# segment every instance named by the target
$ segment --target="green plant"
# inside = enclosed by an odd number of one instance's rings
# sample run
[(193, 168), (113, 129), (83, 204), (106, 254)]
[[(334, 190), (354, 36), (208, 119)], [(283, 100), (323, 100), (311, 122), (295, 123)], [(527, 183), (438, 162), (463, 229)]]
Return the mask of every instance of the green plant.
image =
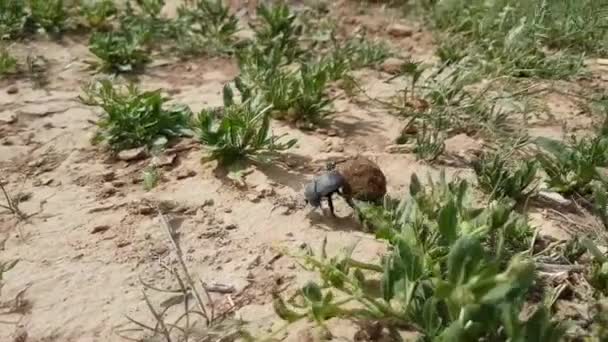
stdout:
[(159, 171), (156, 167), (152, 166), (148, 166), (143, 172), (143, 186), (146, 191), (150, 191), (151, 190), (157, 186), (160, 179), (160, 173)]
[(149, 54), (144, 45), (147, 38), (135, 32), (124, 31), (118, 32), (95, 32), (91, 37), (89, 43), (89, 50), (101, 60), (101, 70), (117, 72), (131, 72), (141, 70), (145, 64), (149, 62)]
[(175, 26), (177, 43), (177, 47), (182, 53), (193, 54), (202, 52), (211, 53), (232, 53), (235, 40), (234, 34), (237, 32), (238, 20), (235, 15), (231, 14), (228, 7), (223, 4), (221, 0), (197, 0), (193, 6), (183, 5), (178, 8), (178, 18)]
[(483, 191), (489, 194), (493, 199), (498, 199), (507, 197), (517, 201), (525, 200), (536, 190), (532, 185), (535, 180), (539, 167), (537, 162), (533, 160), (528, 160), (510, 165), (507, 160), (512, 156), (508, 152), (507, 154), (496, 153), (492, 155), (484, 155), (473, 163), (473, 168), (477, 177), (478, 184)]
[(68, 17), (68, 13), (63, 0), (29, 0), (29, 2), (31, 13), (31, 21), (38, 27), (44, 29), (47, 33), (54, 34), (59, 34), (65, 30)]
[(150, 45), (154, 43), (162, 42), (169, 38), (173, 37), (173, 30), (171, 21), (161, 16), (161, 12), (165, 4), (165, 0), (135, 0), (136, 6), (134, 6), (132, 0), (127, 0), (125, 11), (120, 11), (119, 15), (120, 29), (124, 34), (139, 37), (142, 44)]
[(252, 28), (254, 30), (256, 39), (255, 44), (259, 45), (266, 53), (275, 48), (279, 49), (287, 59), (288, 61), (292, 61), (302, 53), (298, 43), (299, 38), (302, 32), (302, 26), (296, 22), (297, 16), (290, 12), (289, 8), (286, 4), (281, 3), (271, 6), (267, 6), (263, 3), (257, 8), (257, 13), (261, 20), (260, 25), (253, 25)]
[(601, 181), (601, 176), (598, 172), (598, 167), (604, 167), (608, 165), (608, 140), (601, 136), (587, 138), (577, 138), (573, 137), (569, 143), (566, 143), (544, 137), (540, 137), (535, 140), (535, 144), (541, 148), (541, 152), (537, 154), (537, 158), (548, 177), (547, 183), (551, 189), (566, 195), (577, 193), (581, 195), (589, 195), (592, 191), (590, 186), (592, 181), (596, 180)]
[(114, 87), (110, 80), (103, 80), (85, 90), (85, 96), (80, 98), (86, 104), (100, 106), (104, 112), (102, 118), (97, 122), (98, 130), (93, 143), (106, 142), (114, 151), (144, 146), (151, 147), (161, 147), (166, 145), (168, 139), (188, 134), (187, 129), (191, 113), (186, 106), (177, 106), (169, 109), (165, 108), (166, 99), (161, 94), (160, 90), (152, 91), (140, 91), (135, 85), (131, 84), (125, 89)]
[(28, 16), (26, 10), (26, 4), (24, 0), (0, 0), (0, 40), (7, 39), (13, 39), (21, 35), (25, 29)]
[(267, 105), (260, 95), (256, 95), (248, 98), (240, 103), (236, 103), (233, 98), (233, 92), (228, 84), (223, 89), (224, 106), (222, 110), (203, 109), (198, 115), (193, 125), (201, 142), (208, 150), (210, 158), (218, 160), (221, 164), (226, 165), (245, 158), (264, 160), (272, 157), (275, 153), (289, 149), (295, 145), (296, 140), (292, 139), (284, 143), (278, 141), (284, 136), (274, 136), (270, 131), (270, 117), (269, 113), (271, 106)]
[(344, 47), (345, 53), (350, 61), (351, 68), (356, 69), (366, 67), (377, 66), (392, 55), (389, 47), (385, 42), (379, 41), (370, 41), (365, 36), (361, 36), (348, 40)]
[(587, 271), (587, 278), (589, 282), (593, 287), (593, 288), (604, 296), (608, 296), (608, 257), (600, 251), (596, 244), (590, 238), (584, 237), (581, 242), (592, 256), (593, 260), (591, 266)]
[(80, 13), (85, 19), (90, 28), (97, 30), (104, 29), (108, 26), (110, 18), (118, 14), (117, 8), (113, 0), (81, 0), (80, 4)]
[(264, 98), (268, 104), (272, 105), (273, 115), (277, 118), (312, 125), (318, 124), (328, 115), (331, 102), (326, 93), (327, 86), (330, 79), (330, 66), (324, 63), (300, 63), (290, 68), (284, 65), (284, 60), (282, 52), (278, 47), (274, 47), (267, 56), (260, 48), (250, 47), (238, 55), (239, 65), (242, 73), (235, 79), (235, 84), (245, 99), (258, 94)]
[[(605, 40), (606, 26), (602, 8), (606, 5), (593, 5), (593, 1), (582, 1), (573, 6), (568, 0), (548, 1), (527, 0), (514, 3), (507, 0), (488, 2), (481, 0), (466, 1), (465, 0), (432, 2), (426, 7), (436, 28), (450, 32), (443, 40), (439, 52), (443, 60), (450, 62), (461, 61), (484, 73), (499, 74), (521, 77), (561, 78), (577, 74), (582, 67), (582, 51), (595, 52), (603, 52), (606, 48), (600, 48)], [(566, 49), (564, 53), (550, 50), (556, 48)], [(593, 44), (587, 44), (593, 39)]]
[(445, 148), (445, 139), (443, 134), (435, 130), (429, 130), (425, 125), (422, 129), (417, 135), (415, 145), (413, 151), (416, 155), (417, 159), (431, 162), (435, 160), (444, 152)]
[(397, 204), (392, 204), (389, 214), (374, 216), (385, 224), (375, 235), (388, 241), (391, 247), (379, 263), (363, 263), (352, 258), (354, 247), (342, 254), (328, 259), (325, 240), (319, 258), (309, 254), (304, 257), (305, 264), (320, 275), (322, 284), (308, 283), (302, 288), (295, 299), (288, 301), (276, 296), (274, 301), (275, 311), (290, 323), (306, 317), (321, 324), (332, 317), (379, 322), (390, 330), (414, 330), (421, 334), (420, 341), (468, 341), (491, 340), (530, 341), (559, 341), (564, 332), (563, 327), (552, 321), (546, 308), (540, 306), (525, 321), (519, 315), (535, 276), (534, 263), (520, 255), (505, 258), (506, 245), (504, 241), (513, 224), (522, 225), (520, 220), (513, 221), (510, 209), (498, 204), (486, 209), (471, 208), (467, 200), (467, 183), (463, 181), (446, 183), (445, 178), (425, 190), (414, 174), (410, 187), (410, 195)]
[(0, 48), (0, 77), (10, 74), (15, 73), (17, 70), (17, 60), (12, 56), (9, 53), (6, 49), (2, 48)]

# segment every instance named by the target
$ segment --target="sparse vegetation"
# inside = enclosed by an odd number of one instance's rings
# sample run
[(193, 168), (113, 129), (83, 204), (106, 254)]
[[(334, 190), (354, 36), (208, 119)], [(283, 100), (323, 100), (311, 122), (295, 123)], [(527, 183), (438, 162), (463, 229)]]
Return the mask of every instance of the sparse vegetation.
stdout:
[(0, 48), (0, 77), (5, 76), (9, 74), (15, 73), (17, 70), (17, 61), (14, 57), (9, 54), (8, 50), (1, 47)]
[(90, 51), (101, 60), (100, 69), (105, 71), (122, 72), (128, 72), (139, 71), (150, 61), (149, 54), (145, 46), (146, 37), (135, 32), (99, 32), (92, 35), (90, 41)]
[(186, 134), (191, 113), (189, 109), (182, 106), (171, 108), (166, 108), (166, 98), (162, 96), (160, 91), (140, 91), (135, 85), (131, 84), (124, 89), (119, 86), (113, 86), (109, 80), (103, 80), (85, 90), (85, 97), (81, 98), (83, 102), (92, 105), (100, 106), (103, 110), (102, 118), (97, 122), (98, 131), (94, 139), (96, 143), (105, 142), (115, 151), (144, 146), (150, 147), (155, 146), (163, 146), (167, 144), (168, 139)]
[[(142, 299), (151, 317), (127, 317), (134, 327), (120, 332), (125, 339), (175, 341), (213, 341), (293, 339), (274, 334), (275, 322), (262, 322), (261, 331), (271, 330), (271, 339), (254, 338), (231, 316), (239, 307), (273, 296), (275, 312), (290, 325), (307, 318), (326, 331), (349, 320), (361, 329), (351, 340), (399, 340), (404, 332), (415, 334), (418, 341), (605, 341), (608, 337), (608, 176), (608, 98), (601, 88), (606, 79), (608, 60), (608, 2), (589, 0), (511, 0), (384, 1), (380, 4), (305, 2), (296, 7), (286, 2), (262, 3), (243, 29), (240, 13), (220, 0), (181, 1), (175, 16), (165, 9), (166, 0), (0, 0), (0, 79), (1, 83), (0, 142), (0, 172), (12, 181), (23, 178), (23, 191), (8, 193), (12, 183), (0, 182), (0, 236), (0, 291), (7, 272), (21, 255), (45, 257), (25, 263), (21, 286), (48, 276), (30, 278), (32, 273), (48, 267), (47, 260), (88, 265), (106, 245), (122, 249), (118, 254), (131, 270), (111, 276), (112, 285), (132, 285), (132, 276), (140, 271), (144, 297), (124, 296), (126, 306)], [(382, 204), (355, 200), (353, 221), (345, 204), (333, 219), (303, 212), (298, 194), (300, 185), (326, 162), (327, 170), (340, 169), (352, 154), (368, 155), (386, 170), (389, 191)], [(88, 41), (97, 71), (116, 74), (86, 87), (80, 101), (100, 111), (65, 113), (74, 97), (69, 90), (87, 76), (79, 65), (82, 41)], [(77, 277), (66, 289), (76, 295), (50, 298), (48, 314), (80, 305), (90, 287)], [(39, 205), (41, 235), (16, 249), (8, 222), (20, 229)], [(200, 262), (211, 280), (226, 262), (238, 280), (228, 286), (198, 281), (185, 262)], [(165, 248), (154, 233), (99, 224), (108, 221), (139, 228), (156, 211), (172, 248)], [(280, 231), (293, 220), (297, 230), (314, 225), (330, 228), (319, 255), (307, 247), (318, 235)], [(439, 165), (436, 160), (450, 167), (423, 184), (414, 173), (404, 198), (393, 197), (408, 183), (395, 178)], [(313, 281), (294, 289), (291, 241), (306, 253), (298, 258)], [(342, 246), (361, 234), (373, 248), (348, 247), (343, 255), (327, 255), (330, 241)], [(211, 173), (196, 170), (192, 158), (201, 152), (220, 166)], [(80, 146), (87, 133), (96, 133), (91, 141), (112, 151), (108, 159)], [(239, 186), (214, 197), (199, 198), (223, 185), (224, 174)], [(69, 326), (51, 327), (59, 336), (28, 336), (32, 339), (65, 339)], [(417, 18), (377, 18), (402, 7)], [(284, 233), (281, 253), (267, 255), (269, 245)], [(95, 245), (90, 254), (69, 254), (81, 243)], [(270, 224), (262, 234), (249, 234), (250, 226), (262, 222)], [(74, 214), (79, 229), (57, 227)], [(76, 185), (88, 203), (78, 203), (72, 194)], [(150, 85), (162, 87), (182, 104), (177, 104)], [(66, 38), (37, 46), (47, 35)], [(458, 175), (476, 176), (475, 188)], [(101, 298), (114, 298), (115, 292), (100, 290)], [(89, 122), (96, 125), (96, 132), (82, 132)], [(180, 241), (188, 244), (188, 256), (181, 252)], [(168, 282), (157, 284), (159, 270)], [(558, 141), (546, 136), (573, 136)], [(55, 232), (52, 245), (43, 239)], [(117, 268), (99, 269), (101, 276)]]
[(547, 183), (550, 188), (565, 195), (571, 195), (577, 193), (580, 195), (588, 195), (592, 192), (591, 185), (592, 181), (604, 179), (597, 167), (604, 167), (608, 165), (608, 140), (601, 136), (581, 138), (572, 137), (570, 143), (565, 143), (555, 140), (542, 137), (538, 138), (535, 142), (543, 151), (537, 155), (537, 157), (548, 178)]
[(61, 33), (66, 29), (66, 25), (68, 18), (68, 12), (63, 0), (29, 0), (29, 2), (31, 13), (31, 22), (38, 28), (44, 29), (45, 32), (56, 35)]
[(208, 149), (210, 158), (218, 160), (221, 164), (226, 165), (244, 158), (249, 158), (265, 161), (276, 153), (290, 148), (295, 145), (296, 140), (292, 139), (286, 142), (278, 142), (283, 136), (274, 136), (270, 129), (270, 106), (266, 104), (260, 96), (249, 97), (240, 103), (235, 102), (230, 86), (224, 86), (224, 107), (220, 109), (203, 109), (198, 115), (193, 125), (201, 143)]
[(237, 86), (245, 98), (256, 94), (264, 98), (272, 107), (274, 117), (300, 123), (316, 125), (320, 123), (329, 112), (330, 100), (326, 93), (327, 87), (330, 80), (330, 66), (322, 63), (300, 63), (295, 70), (282, 64), (283, 56), (279, 48), (273, 49), (268, 56), (261, 50), (253, 47), (243, 52), (239, 57), (239, 62), (241, 69), (241, 73), (235, 81)]
[(473, 168), (477, 177), (478, 184), (483, 191), (489, 194), (493, 199), (510, 198), (516, 201), (521, 201), (530, 197), (535, 190), (534, 183), (536, 179), (539, 167), (538, 163), (534, 160), (527, 160), (514, 163), (509, 163), (512, 153), (505, 152), (488, 155), (484, 155), (473, 163)]
[(281, 3), (271, 6), (267, 6), (262, 3), (258, 8), (258, 14), (261, 21), (259, 25), (253, 25), (256, 39), (255, 41), (256, 45), (261, 47), (263, 53), (268, 54), (277, 48), (289, 63), (299, 56), (302, 52), (299, 45), (298, 40), (302, 32), (302, 26), (296, 22), (297, 16), (293, 14), (285, 3)]
[(89, 27), (95, 30), (102, 30), (109, 29), (110, 19), (118, 14), (118, 10), (113, 0), (81, 0), (80, 4), (80, 12)]
[(584, 53), (604, 54), (606, 48), (605, 39), (606, 33), (605, 6), (591, 1), (580, 1), (575, 4), (566, 0), (548, 2), (533, 0), (522, 1), (515, 3), (504, 0), (489, 4), (482, 0), (468, 1), (457, 1), (444, 2), (426, 2), (426, 8), (435, 27), (448, 32), (440, 49), (440, 57), (449, 62), (461, 62), (485, 73), (507, 75), (519, 77), (563, 78), (577, 74), (582, 69), (582, 58)]
[(24, 0), (0, 0), (0, 40), (16, 38), (22, 34), (25, 29), (28, 16), (26, 10), (26, 5)]
[(213, 54), (226, 54), (234, 52), (235, 34), (237, 30), (238, 19), (234, 15), (229, 13), (229, 8), (223, 4), (222, 0), (196, 0), (193, 6), (183, 5), (178, 8), (178, 18), (175, 24), (175, 33), (177, 41), (176, 45), (178, 50), (183, 54), (188, 55), (204, 53)]
[(320, 275), (323, 284), (309, 283), (298, 292), (298, 296), (289, 304), (279, 297), (275, 298), (275, 311), (289, 323), (307, 317), (321, 324), (333, 317), (377, 321), (390, 330), (404, 329), (417, 331), (424, 341), (476, 340), (482, 338), (524, 341), (531, 335), (544, 336), (544, 340), (559, 341), (565, 330), (558, 322), (552, 322), (547, 308), (541, 305), (536, 307), (534, 315), (523, 321), (519, 316), (526, 293), (532, 286), (534, 279), (534, 262), (517, 253), (530, 247), (520, 237), (521, 232), (531, 235), (526, 223), (510, 215), (510, 209), (498, 203), (485, 209), (477, 209), (470, 206), (466, 181), (446, 182), (445, 178), (425, 189), (414, 175), (411, 182), (410, 195), (398, 204), (386, 209), (388, 214), (367, 216), (368, 211), (362, 211), (362, 219), (376, 221), (372, 224), (383, 228), (376, 231), (376, 236), (387, 240), (393, 248), (378, 263), (368, 264), (352, 259), (353, 248), (346, 251), (345, 255), (328, 258), (324, 244), (320, 257), (305, 256), (305, 264)]

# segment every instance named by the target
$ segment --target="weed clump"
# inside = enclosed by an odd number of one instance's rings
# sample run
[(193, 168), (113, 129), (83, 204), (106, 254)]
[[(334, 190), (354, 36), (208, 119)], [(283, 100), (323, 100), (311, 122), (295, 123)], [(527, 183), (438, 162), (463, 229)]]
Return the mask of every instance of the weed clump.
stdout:
[(232, 89), (227, 85), (224, 89), (224, 107), (220, 109), (203, 109), (197, 116), (193, 124), (194, 129), (198, 136), (201, 143), (208, 149), (210, 158), (218, 160), (221, 164), (226, 165), (245, 158), (265, 161), (274, 156), (275, 153), (289, 149), (295, 145), (296, 140), (292, 139), (285, 142), (278, 142), (284, 136), (274, 136), (270, 129), (270, 112), (271, 106), (267, 105), (260, 96), (249, 97), (240, 103), (234, 101)]
[(497, 153), (492, 155), (484, 155), (479, 159), (473, 162), (473, 169), (477, 177), (478, 184), (483, 191), (489, 194), (494, 199), (510, 198), (516, 201), (521, 201), (530, 197), (533, 193), (535, 189), (533, 185), (539, 170), (539, 164), (534, 160), (528, 160), (519, 162), (512, 165), (507, 161), (510, 156), (509, 154), (503, 154)]
[(141, 70), (150, 60), (148, 50), (145, 48), (146, 36), (136, 32), (124, 31), (118, 32), (96, 32), (91, 36), (89, 44), (89, 50), (97, 57), (101, 60), (100, 69), (104, 71), (121, 72), (125, 73)]
[(541, 137), (537, 138), (534, 143), (542, 149), (537, 157), (548, 178), (547, 183), (551, 189), (566, 195), (578, 194), (584, 196), (593, 193), (592, 184), (593, 180), (602, 182), (604, 178), (598, 168), (608, 166), (608, 139), (602, 136), (578, 138), (572, 137), (571, 142), (565, 143), (552, 139)]
[(29, 2), (31, 13), (31, 20), (36, 27), (44, 29), (44, 31), (50, 34), (60, 34), (65, 30), (68, 18), (68, 12), (63, 0), (30, 0)]
[(468, 199), (468, 187), (465, 181), (446, 182), (443, 173), (439, 182), (431, 182), (429, 188), (423, 187), (416, 176), (412, 177), (409, 196), (400, 202), (387, 199), (384, 207), (371, 206), (362, 208), (359, 213), (362, 220), (374, 226), (377, 238), (386, 239), (392, 248), (378, 263), (363, 263), (352, 258), (354, 248), (350, 248), (342, 255), (328, 258), (324, 242), (320, 257), (313, 256), (311, 251), (304, 257), (304, 265), (320, 275), (322, 283), (308, 282), (289, 302), (275, 295), (274, 307), (279, 316), (290, 323), (308, 317), (322, 326), (328, 320), (335, 317), (357, 320), (379, 322), (383, 328), (395, 333), (401, 329), (419, 332), (423, 341), (492, 340), (525, 341), (528, 335), (543, 336), (543, 340), (559, 341), (565, 332), (564, 326), (552, 321), (547, 307), (538, 304), (526, 320), (520, 317), (527, 293), (532, 287), (535, 276), (535, 266), (533, 261), (518, 253), (527, 250), (532, 233), (525, 221), (511, 213), (511, 208), (498, 202), (483, 209), (472, 207)]
[(85, 104), (100, 106), (104, 111), (101, 118), (97, 123), (98, 131), (93, 140), (94, 143), (106, 142), (111, 149), (116, 151), (143, 146), (160, 148), (166, 145), (169, 139), (187, 134), (188, 123), (190, 119), (191, 113), (189, 109), (182, 106), (177, 106), (169, 109), (165, 107), (167, 99), (162, 96), (160, 90), (152, 91), (141, 91), (134, 85), (130, 85), (124, 89), (114, 87), (109, 80), (104, 80), (86, 90), (86, 96), (80, 98)]
[(118, 10), (113, 0), (81, 0), (80, 5), (80, 14), (85, 20), (89, 27), (94, 30), (104, 30), (108, 28), (110, 19), (118, 14)]
[(191, 55), (203, 53), (214, 54), (229, 54), (234, 52), (234, 46), (235, 40), (234, 36), (237, 31), (238, 20), (235, 15), (229, 13), (229, 8), (223, 4), (221, 0), (198, 0), (191, 6), (183, 5), (178, 8), (178, 18), (174, 25), (175, 37), (177, 40), (176, 46), (178, 51), (186, 55)]
[(580, 1), (575, 3), (567, 0), (549, 1), (526, 0), (515, 3), (505, 0), (489, 2), (481, 0), (467, 1), (434, 2), (427, 6), (432, 21), (437, 28), (449, 32), (442, 40), (439, 55), (445, 61), (451, 62), (460, 61), (476, 67), (484, 73), (507, 75), (518, 77), (562, 78), (577, 74), (581, 70), (583, 57), (582, 52), (602, 55), (606, 53), (606, 32), (605, 6), (593, 1)]
[(28, 17), (26, 9), (26, 5), (24, 0), (0, 0), (0, 39), (14, 39), (20, 36), (25, 29)]
[(8, 75), (17, 72), (17, 60), (11, 55), (10, 54), (7, 49), (3, 48), (0, 47), (0, 77)]

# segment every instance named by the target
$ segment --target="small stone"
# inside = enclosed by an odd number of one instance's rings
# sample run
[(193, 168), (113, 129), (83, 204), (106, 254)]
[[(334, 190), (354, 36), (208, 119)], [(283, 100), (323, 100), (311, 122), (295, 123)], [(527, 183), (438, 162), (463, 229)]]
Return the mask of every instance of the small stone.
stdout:
[(213, 206), (214, 204), (214, 200), (210, 198), (211, 199), (207, 199), (203, 202), (202, 207)]
[(260, 265), (262, 259), (261, 255), (257, 255), (249, 264), (247, 267), (248, 270), (251, 270)]
[(140, 148), (136, 148), (127, 150), (120, 151), (117, 156), (119, 160), (126, 161), (132, 161), (139, 160), (143, 159), (147, 157), (147, 153), (144, 147)]
[(174, 200), (160, 200), (158, 204), (159, 209), (164, 212), (174, 211), (178, 211), (176, 209), (180, 207), (180, 203)]
[(159, 243), (152, 248), (152, 253), (156, 255), (161, 256), (168, 252), (168, 248), (166, 244), (161, 244)]
[(402, 24), (395, 23), (395, 24), (390, 25), (387, 30), (389, 34), (393, 36), (394, 37), (408, 37), (412, 36), (414, 30), (410, 27)]
[(107, 171), (106, 171), (101, 174), (101, 178), (105, 181), (107, 182), (112, 181), (115, 179), (116, 175), (114, 171), (110, 170), (109, 170)]
[(119, 188), (124, 187), (126, 184), (126, 182), (118, 180), (116, 181), (115, 181), (111, 183), (114, 187)]
[(122, 248), (127, 246), (131, 244), (131, 242), (126, 240), (121, 240), (123, 241), (118, 241), (116, 244), (116, 245), (118, 248)]
[(335, 129), (328, 129), (327, 131), (327, 135), (331, 137), (335, 137), (339, 135), (338, 131)]
[(274, 190), (270, 185), (266, 184), (267, 185), (258, 185), (256, 188), (257, 193), (259, 198), (264, 198), (272, 196), (276, 193), (275, 192)]
[(117, 193), (117, 189), (111, 184), (105, 183), (102, 188), (100, 195), (102, 197), (107, 198), (105, 197), (110, 197)]
[(551, 202), (553, 202), (561, 206), (568, 207), (572, 205), (572, 201), (563, 197), (563, 196), (558, 193), (550, 191), (545, 190), (541, 190), (538, 192), (538, 196), (545, 200), (547, 200)]
[(227, 224), (225, 227), (226, 230), (234, 230), (238, 229), (238, 226), (235, 224)]
[(25, 202), (31, 199), (32, 197), (32, 192), (21, 192), (17, 194), (16, 194), (14, 198), (15, 201), (21, 203), (21, 202)]
[(151, 165), (158, 167), (164, 167), (173, 165), (176, 159), (177, 155), (178, 154), (164, 154), (160, 156), (154, 156), (151, 161)]
[(10, 146), (14, 145), (14, 142), (8, 138), (3, 138), (5, 139), (2, 139), (0, 143), (4, 146)]
[(43, 128), (48, 129), (54, 128), (55, 127), (53, 123), (49, 122), (47, 122), (43, 124)]
[(95, 234), (102, 233), (110, 229), (110, 226), (108, 225), (97, 225), (99, 226), (95, 226), (91, 231), (91, 234)]
[(412, 146), (403, 144), (397, 144), (395, 145), (390, 145), (386, 147), (385, 151), (388, 153), (392, 154), (411, 153), (413, 149), (412, 150)]
[(403, 62), (401, 59), (392, 57), (391, 58), (387, 58), (382, 64), (381, 66), (381, 70), (389, 74), (397, 74), (401, 72), (401, 67), (402, 69)]
[(19, 91), (18, 87), (14, 85), (9, 87), (8, 87), (7, 91), (6, 89), (7, 94), (17, 94)]
[(260, 197), (255, 194), (250, 193), (246, 195), (246, 196), (249, 201), (253, 203), (257, 203), (260, 202)]
[(224, 208), (224, 213), (232, 213), (232, 209), (230, 208)]
[(151, 235), (150, 233), (146, 233), (144, 236), (144, 239), (147, 240), (151, 239)]
[(12, 113), (7, 116), (9, 117), (0, 117), (0, 123), (11, 124), (16, 123), (17, 121), (17, 116), (13, 113)]
[(344, 146), (340, 144), (341, 145), (338, 145), (332, 146), (332, 151), (337, 152), (339, 153), (344, 152)]
[(181, 169), (177, 171), (176, 178), (178, 180), (184, 179), (188, 178), (193, 177), (196, 175), (196, 172), (192, 170), (188, 169)]
[(326, 135), (328, 134), (328, 130), (324, 128), (317, 128), (316, 131), (318, 134)]

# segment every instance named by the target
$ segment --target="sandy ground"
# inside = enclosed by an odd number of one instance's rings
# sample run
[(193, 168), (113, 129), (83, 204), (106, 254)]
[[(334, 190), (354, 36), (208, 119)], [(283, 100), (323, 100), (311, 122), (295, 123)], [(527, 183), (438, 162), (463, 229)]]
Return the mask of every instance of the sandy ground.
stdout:
[[(16, 324), (0, 324), (0, 340), (9, 341), (21, 331), (27, 331), (29, 341), (121, 341), (115, 332), (128, 324), (125, 315), (149, 320), (138, 278), (160, 287), (172, 285), (169, 274), (161, 265), (175, 265), (166, 233), (149, 204), (157, 202), (169, 208), (167, 216), (177, 230), (191, 271), (206, 282), (234, 286), (233, 300), (242, 304), (238, 315), (264, 330), (277, 322), (271, 306), (270, 290), (279, 282), (292, 288), (309, 278), (292, 259), (277, 252), (281, 247), (296, 251), (306, 246), (318, 248), (326, 236), (331, 252), (358, 241), (355, 255), (362, 260), (373, 260), (383, 252), (384, 246), (360, 230), (350, 210), (341, 200), (336, 204), (339, 218), (333, 219), (304, 207), (301, 196), (303, 185), (322, 167), (326, 158), (363, 153), (375, 159), (386, 174), (391, 195), (403, 192), (411, 174), (437, 173), (445, 167), (449, 173), (471, 174), (469, 170), (417, 162), (413, 154), (390, 154), (386, 149), (398, 135), (404, 122), (380, 108), (361, 107), (342, 94), (335, 102), (334, 128), (338, 136), (303, 132), (275, 123), (275, 133), (288, 133), (299, 140), (298, 145), (277, 164), (250, 168), (245, 178), (246, 188), (239, 188), (214, 174), (213, 166), (201, 163), (202, 150), (196, 142), (183, 141), (162, 155), (170, 161), (162, 169), (161, 184), (147, 193), (141, 183), (142, 172), (151, 159), (134, 162), (115, 161), (89, 142), (100, 110), (82, 105), (77, 99), (83, 85), (93, 77), (85, 68), (84, 61), (92, 57), (82, 39), (66, 37), (62, 43), (36, 41), (13, 47), (20, 53), (32, 52), (49, 59), (49, 84), (41, 89), (28, 79), (0, 82), (0, 173), (11, 193), (28, 195), (20, 207), (26, 214), (36, 214), (24, 223), (6, 212), (0, 212), (1, 255), (3, 260), (19, 258), (20, 262), (6, 276), (2, 299), (12, 298), (23, 289), (28, 305), (22, 312), (2, 318)], [(234, 61), (222, 59), (197, 59), (152, 67), (138, 80), (145, 89), (163, 88), (176, 101), (190, 106), (196, 111), (203, 107), (221, 105), (221, 87), (238, 73)], [(533, 135), (561, 136), (564, 120), (583, 125), (591, 120), (559, 98), (547, 100), (560, 118), (540, 118), (529, 128)], [(411, 37), (397, 38), (386, 36), (397, 50), (421, 60), (429, 60), (433, 54), (431, 34), (417, 29)], [(376, 10), (361, 14), (349, 6), (337, 6), (344, 22), (350, 25), (362, 25), (382, 37), (382, 27), (393, 20), (388, 13)], [(389, 75), (373, 70), (362, 70), (355, 73), (372, 96), (389, 96), (400, 89), (400, 80), (384, 83)], [(466, 154), (469, 148), (479, 148), (481, 142), (462, 134), (448, 141), (448, 151)], [(540, 212), (532, 215), (533, 222), (550, 234), (563, 238), (568, 234)], [(218, 303), (226, 297), (217, 295)]]

